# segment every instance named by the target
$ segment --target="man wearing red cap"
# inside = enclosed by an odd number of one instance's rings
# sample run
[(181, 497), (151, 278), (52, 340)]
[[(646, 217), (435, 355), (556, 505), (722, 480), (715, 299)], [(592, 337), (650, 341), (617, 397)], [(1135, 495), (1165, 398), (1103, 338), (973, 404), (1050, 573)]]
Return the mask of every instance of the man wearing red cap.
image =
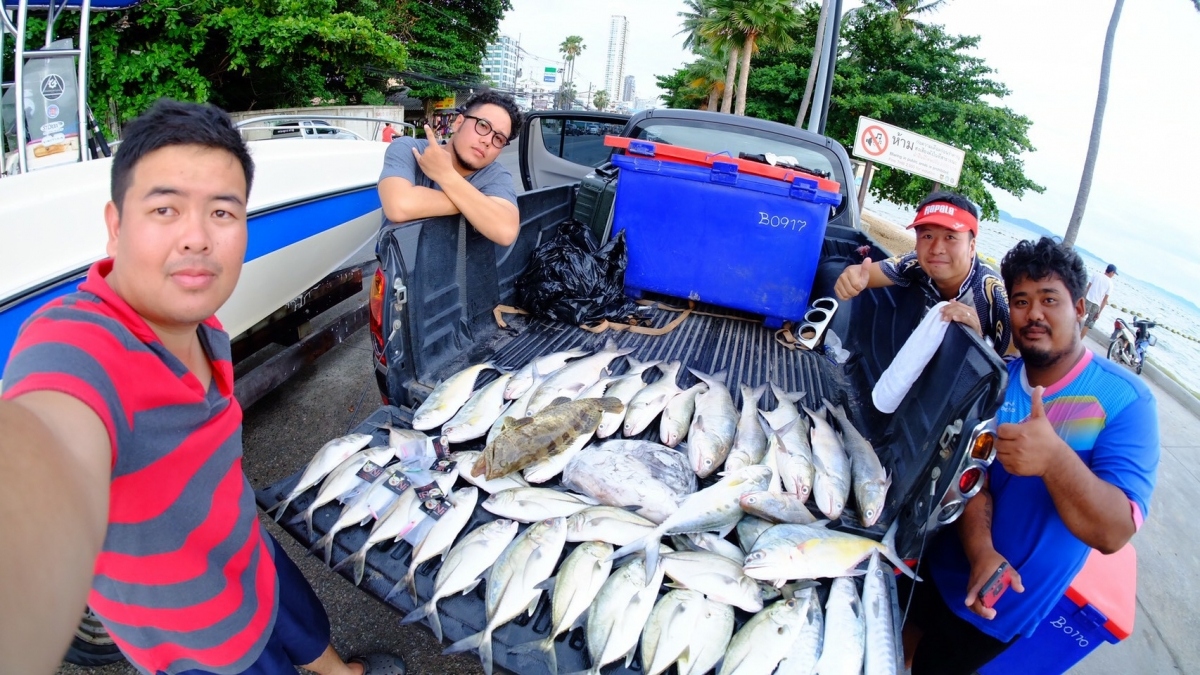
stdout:
[(929, 306), (942, 301), (950, 302), (941, 310), (946, 319), (963, 323), (991, 342), (998, 355), (1004, 356), (1011, 350), (1011, 331), (1007, 296), (1000, 276), (979, 261), (976, 252), (976, 238), (978, 234), (978, 210), (965, 196), (943, 191), (929, 195), (918, 207), (916, 219), (907, 228), (916, 230), (916, 251), (875, 263), (868, 257), (860, 264), (848, 266), (835, 284), (835, 292), (841, 300), (847, 300), (867, 289), (896, 285), (921, 290)]

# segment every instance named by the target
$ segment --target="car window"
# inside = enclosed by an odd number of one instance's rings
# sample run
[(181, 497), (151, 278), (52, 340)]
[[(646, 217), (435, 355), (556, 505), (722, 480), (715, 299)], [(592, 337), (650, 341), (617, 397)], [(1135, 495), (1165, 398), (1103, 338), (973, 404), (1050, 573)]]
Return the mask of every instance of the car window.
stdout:
[(608, 161), (611, 154), (611, 148), (604, 145), (604, 135), (609, 134), (620, 134), (622, 125), (592, 123), (581, 121), (543, 118), (538, 120), (544, 145), (547, 152), (570, 162), (587, 166), (596, 167)]

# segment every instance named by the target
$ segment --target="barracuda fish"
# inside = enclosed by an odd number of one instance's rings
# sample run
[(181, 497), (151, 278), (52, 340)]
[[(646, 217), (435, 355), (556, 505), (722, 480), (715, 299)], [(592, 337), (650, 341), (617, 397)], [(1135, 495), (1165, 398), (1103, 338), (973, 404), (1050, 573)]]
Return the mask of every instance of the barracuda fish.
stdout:
[(460, 592), (465, 595), (475, 588), (480, 581), (480, 576), (489, 569), (516, 536), (519, 525), (514, 521), (499, 519), (487, 523), (469, 533), (449, 551), (435, 578), (433, 596), (423, 605), (416, 608), (401, 620), (400, 624), (411, 624), (428, 616), (436, 638), (441, 642), (443, 633), (436, 605), (439, 600)]
[(832, 520), (840, 516), (844, 508), (849, 494), (851, 481), (851, 471), (850, 460), (846, 453), (839, 436), (825, 418), (825, 407), (819, 414), (805, 407), (805, 411), (813, 421), (812, 442), (814, 473), (813, 496), (820, 511)]
[(642, 551), (646, 552), (646, 566), (648, 578), (658, 570), (658, 541), (665, 535), (712, 531), (717, 531), (723, 536), (733, 528), (743, 515), (739, 500), (744, 492), (763, 490), (771, 475), (766, 467), (754, 465), (728, 473), (719, 481), (710, 487), (692, 494), (680, 505), (677, 511), (665, 520), (643, 540), (623, 547), (614, 554), (615, 558)]
[(718, 675), (770, 675), (778, 664), (788, 653), (803, 625), (805, 614), (803, 604), (800, 600), (793, 598), (779, 601), (751, 617), (731, 641)]
[(802, 503), (807, 501), (812, 491), (814, 475), (811, 444), (808, 439), (809, 432), (805, 416), (798, 416), (777, 430), (770, 428), (765, 417), (759, 418), (768, 439), (768, 454), (772, 459), (770, 464), (777, 473), (781, 491), (785, 491), (799, 499)]
[(775, 493), (767, 491), (744, 494), (741, 498), (741, 506), (745, 513), (776, 523), (812, 524), (817, 520), (799, 498), (787, 493)]
[(763, 414), (773, 429), (780, 429), (794, 419), (801, 416), (796, 404), (805, 397), (805, 392), (788, 393), (773, 383), (770, 386), (777, 403), (776, 408), (770, 411), (764, 411)]
[(491, 675), (493, 663), (492, 650), (492, 633), (525, 611), (532, 615), (543, 590), (538, 586), (553, 573), (565, 543), (566, 526), (564, 518), (553, 518), (533, 524), (509, 545), (492, 566), (488, 576), (485, 604), (488, 621), (483, 631), (453, 643), (442, 654), (451, 654), (478, 650), (485, 675)]
[(658, 365), (660, 361), (652, 361), (640, 362), (631, 358), (626, 358), (629, 362), (629, 371), (613, 382), (605, 394), (617, 398), (624, 404), (624, 408), (618, 412), (604, 414), (596, 433), (598, 438), (608, 438), (620, 428), (628, 410), (629, 403), (639, 391), (647, 386), (643, 378), (643, 373), (647, 370)]
[(872, 552), (864, 582), (862, 603), (865, 626), (865, 675), (893, 675), (902, 670), (897, 660), (897, 649), (894, 620), (888, 582), (883, 574), (891, 574), (890, 570), (883, 569), (878, 552)]
[(488, 433), (485, 447), (492, 444), (504, 427), (506, 419), (518, 420), (525, 417), (528, 406), (537, 388), (545, 379), (546, 375), (541, 374), (539, 370), (535, 367), (533, 371), (534, 385), (530, 388), (507, 408), (501, 414), (492, 425)]
[(885, 506), (886, 496), (891, 484), (891, 477), (884, 469), (872, 445), (857, 430), (851, 423), (843, 409), (824, 401), (825, 406), (837, 418), (841, 431), (842, 440), (851, 460), (853, 489), (858, 506), (860, 521), (864, 527), (873, 527), (878, 520)]
[(441, 516), (425, 536), (413, 549), (410, 564), (405, 576), (396, 586), (406, 585), (414, 602), (418, 602), (415, 576), (418, 566), (428, 560), (444, 556), (453, 544), (458, 535), (470, 520), (478, 499), (478, 489), (474, 487), (457, 489), (449, 495), (450, 510)]
[(585, 356), (589, 353), (585, 349), (576, 348), (536, 358), (517, 371), (505, 387), (504, 398), (510, 400), (517, 399), (539, 384), (539, 379), (534, 373), (541, 373), (544, 377), (562, 368), (569, 360)]
[[(822, 650), (824, 635), (824, 614), (814, 588), (807, 588), (798, 592), (795, 597), (804, 604), (805, 610), (804, 619), (798, 635), (787, 655), (780, 663), (776, 671), (776, 675), (812, 675)], [(894, 671), (888, 675), (896, 675)]]
[(710, 672), (725, 654), (733, 634), (735, 623), (735, 615), (732, 607), (721, 603), (704, 600), (704, 610), (700, 614), (687, 646), (676, 662), (678, 675), (700, 675)]
[(529, 484), (518, 472), (492, 480), (488, 480), (481, 475), (477, 476), (473, 474), (474, 469), (482, 460), (482, 451), (458, 451), (451, 453), (450, 458), (458, 463), (459, 475), (470, 484), (490, 494), (517, 487), (529, 487)]
[(700, 619), (700, 615), (707, 609), (704, 595), (693, 590), (679, 589), (668, 592), (656, 604), (642, 632), (641, 647), (643, 669), (646, 675), (658, 675), (666, 670), (681, 657), (688, 648), (693, 633)]
[(668, 586), (675, 588), (687, 588), (702, 593), (710, 599), (737, 607), (751, 613), (759, 611), (764, 607), (758, 583), (743, 573), (741, 565), (718, 554), (699, 551), (678, 551), (662, 554), (662, 565), (666, 575), (676, 583)]
[(567, 542), (599, 541), (618, 546), (623, 546), (645, 537), (655, 528), (656, 524), (623, 508), (602, 505), (589, 507), (570, 516), (567, 522)]
[(727, 471), (762, 462), (767, 451), (767, 437), (759, 422), (758, 402), (767, 388), (766, 384), (753, 388), (744, 384), (739, 385), (742, 398), (742, 407), (734, 443), (725, 464)]
[(491, 495), (482, 505), (484, 509), (496, 515), (525, 523), (530, 523), (556, 517), (568, 517), (584, 509), (595, 505), (584, 497), (547, 488), (529, 487), (505, 490)]
[(421, 431), (429, 430), (440, 426), (453, 417), (456, 412), (470, 399), (477, 377), (482, 371), (495, 368), (490, 362), (470, 366), (448, 378), (436, 386), (430, 394), (414, 413), (412, 428)]
[(676, 511), (681, 501), (696, 490), (696, 477), (683, 453), (649, 441), (633, 440), (610, 440), (598, 446), (588, 447), (568, 463), (562, 474), (562, 485), (577, 492), (587, 495), (606, 505), (621, 507), (638, 507), (638, 514), (658, 524)]
[(621, 567), (608, 578), (598, 594), (588, 613), (585, 630), (586, 641), (592, 665), (587, 674), (599, 675), (604, 666), (625, 656), (626, 665), (631, 662), (642, 630), (653, 609), (663, 577), (663, 571), (649, 572), (643, 559), (637, 558)]
[(774, 526), (774, 524), (770, 522), (757, 517), (746, 515), (737, 523), (736, 528), (738, 538), (739, 546), (744, 553), (749, 554), (753, 549), (753, 547), (760, 535)]
[(892, 524), (882, 542), (813, 525), (785, 524), (777, 525), (760, 535), (751, 553), (747, 555), (744, 570), (748, 576), (759, 580), (811, 579), (857, 575), (857, 566), (874, 551), (878, 551), (910, 578), (916, 578), (915, 574), (901, 559), (894, 546), (896, 523)]
[(823, 642), (825, 646), (817, 663), (816, 672), (826, 675), (857, 675), (862, 672), (865, 646), (865, 630), (862, 607), (854, 580), (847, 578), (838, 578), (833, 580), (825, 610), (825, 633)]
[(599, 399), (587, 399), (575, 401), (564, 401), (548, 408), (537, 415), (516, 420), (507, 420), (499, 436), (484, 450), (482, 467), (477, 464), (473, 472), (490, 480), (508, 475), (566, 451), (580, 449), (579, 439), (592, 437), (604, 413), (618, 410), (623, 406), (616, 398), (606, 397)]
[(606, 559), (614, 551), (609, 544), (590, 540), (575, 548), (562, 564), (556, 576), (538, 585), (544, 590), (552, 590), (551, 611), (551, 629), (546, 638), (518, 645), (509, 650), (513, 653), (523, 653), (537, 651), (545, 656), (551, 674), (557, 675), (558, 669), (554, 643), (557, 636), (581, 624), (584, 613), (590, 606), (611, 573), (612, 563)]
[(390, 445), (364, 449), (355, 454), (333, 469), (325, 479), (309, 507), (291, 522), (295, 523), (302, 519), (305, 523), (310, 537), (313, 533), (312, 524), (312, 516), (318, 508), (353, 491), (367, 485), (366, 481), (357, 475), (368, 461), (378, 466), (383, 466), (393, 459), (393, 451)]
[(724, 463), (733, 444), (737, 428), (738, 414), (728, 390), (723, 383), (727, 373), (723, 371), (711, 376), (693, 369), (689, 369), (694, 375), (708, 386), (708, 391), (697, 396), (695, 412), (689, 431), (689, 456), (694, 472), (702, 479), (717, 471)]
[(700, 382), (673, 397), (664, 409), (660, 422), (660, 439), (664, 445), (674, 448), (686, 438), (694, 414), (696, 397), (708, 389), (706, 384)]
[(450, 443), (460, 443), (482, 437), (498, 417), (503, 414), (505, 408), (509, 405), (503, 397), (504, 388), (511, 379), (512, 375), (504, 372), (497, 378), (474, 393), (456, 414), (443, 425), (442, 432)]
[(682, 362), (675, 361), (667, 364), (658, 366), (663, 375), (660, 379), (638, 391), (629, 403), (624, 422), (623, 432), (626, 437), (632, 437), (644, 431), (664, 409), (670, 399), (682, 392), (676, 381)]
[(539, 412), (561, 396), (572, 400), (590, 385), (598, 380), (603, 370), (610, 365), (613, 360), (632, 352), (634, 348), (618, 348), (610, 338), (603, 349), (589, 356), (570, 362), (550, 375), (536, 390), (526, 412), (531, 415)]
[(334, 469), (356, 453), (367, 447), (373, 437), (368, 434), (352, 434), (329, 441), (321, 448), (308, 463), (295, 487), (278, 503), (266, 511), (275, 511), (275, 521), (279, 520), (290, 503), (301, 494), (319, 482)]

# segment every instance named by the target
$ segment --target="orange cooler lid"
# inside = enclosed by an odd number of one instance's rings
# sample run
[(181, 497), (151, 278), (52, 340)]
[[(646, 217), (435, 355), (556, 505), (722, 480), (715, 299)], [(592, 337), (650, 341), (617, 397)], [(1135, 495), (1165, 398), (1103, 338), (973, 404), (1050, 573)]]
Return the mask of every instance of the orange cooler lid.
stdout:
[(1135, 620), (1137, 563), (1136, 551), (1131, 544), (1127, 544), (1113, 555), (1105, 555), (1093, 549), (1084, 565), (1065, 593), (1077, 606), (1089, 604), (1108, 618), (1104, 628), (1119, 640), (1125, 640), (1132, 632)]

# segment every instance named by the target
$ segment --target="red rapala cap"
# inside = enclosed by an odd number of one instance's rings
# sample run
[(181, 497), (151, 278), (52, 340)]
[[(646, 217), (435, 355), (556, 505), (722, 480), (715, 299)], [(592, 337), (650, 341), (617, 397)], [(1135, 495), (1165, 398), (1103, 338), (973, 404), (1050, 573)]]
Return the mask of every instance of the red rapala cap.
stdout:
[(935, 201), (926, 205), (919, 210), (913, 222), (905, 229), (911, 229), (920, 225), (929, 225), (941, 227), (958, 232), (971, 232), (978, 237), (978, 219), (967, 210), (945, 201)]

